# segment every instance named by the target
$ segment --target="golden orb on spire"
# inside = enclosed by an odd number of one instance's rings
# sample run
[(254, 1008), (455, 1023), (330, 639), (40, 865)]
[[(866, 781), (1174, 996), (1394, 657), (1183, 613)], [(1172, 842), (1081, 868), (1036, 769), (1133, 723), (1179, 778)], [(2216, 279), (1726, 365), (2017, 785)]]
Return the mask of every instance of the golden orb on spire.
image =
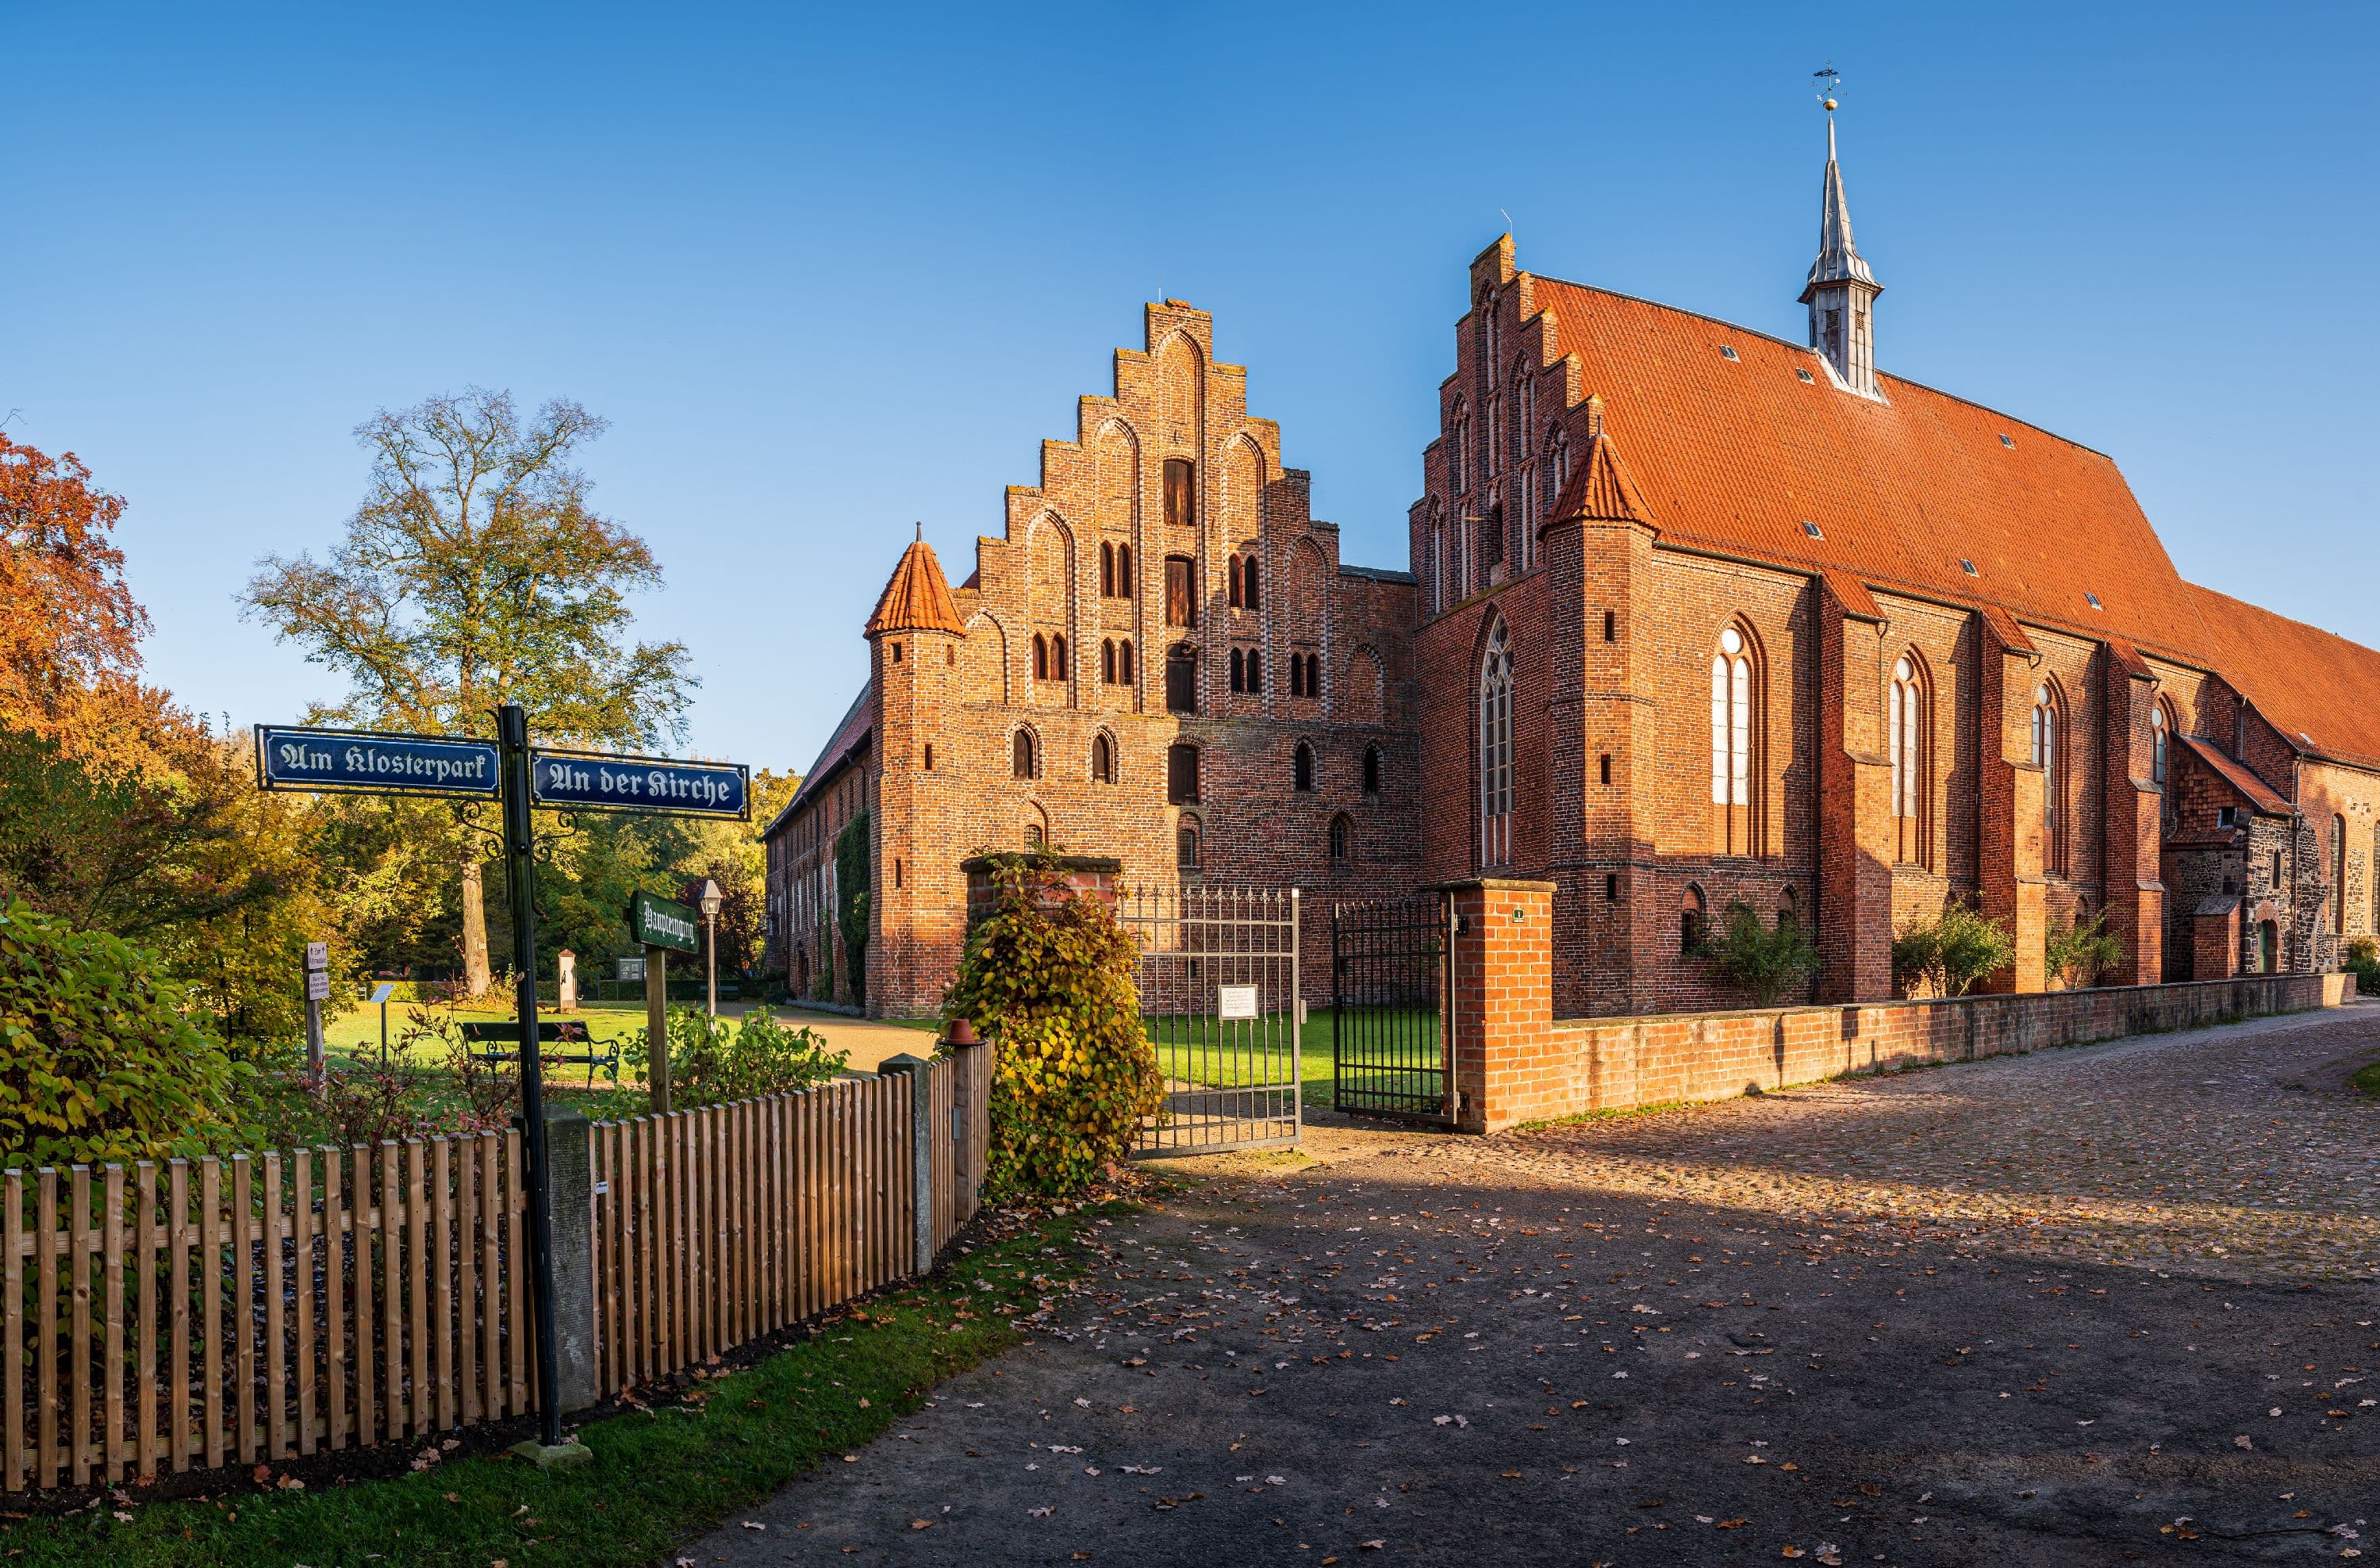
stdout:
[(1837, 109), (1838, 103), (1836, 99), (1830, 96), (1823, 99), (1823, 103), (1826, 110), (1831, 113)]

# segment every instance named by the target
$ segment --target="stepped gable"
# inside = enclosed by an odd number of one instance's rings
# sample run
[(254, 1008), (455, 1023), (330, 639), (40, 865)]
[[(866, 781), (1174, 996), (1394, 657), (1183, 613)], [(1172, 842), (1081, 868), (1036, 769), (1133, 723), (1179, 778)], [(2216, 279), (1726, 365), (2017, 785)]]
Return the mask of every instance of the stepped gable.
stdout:
[(2210, 589), (2187, 584), (2210, 640), (2209, 664), (2240, 690), (2283, 737), (2319, 756), (2368, 768), (2380, 768), (2380, 651)]
[(1626, 444), (1635, 497), (1658, 517), (1662, 542), (1764, 560), (1970, 607), (2002, 606), (2017, 618), (2096, 638), (2118, 636), (2146, 650), (2194, 660), (2205, 640), (2195, 602), (2111, 458), (2024, 422), (1900, 378), (1879, 374), (1876, 399), (1845, 391), (1823, 354), (1754, 331), (1632, 297), (1524, 273), (1534, 309), (1552, 313), (1551, 358), (1575, 357), (1577, 387), (1604, 397), (1609, 430)]
[(934, 551), (920, 538), (907, 548), (898, 563), (867, 626), (865, 634), (870, 637), (896, 631), (928, 630), (966, 635), (951, 590)]

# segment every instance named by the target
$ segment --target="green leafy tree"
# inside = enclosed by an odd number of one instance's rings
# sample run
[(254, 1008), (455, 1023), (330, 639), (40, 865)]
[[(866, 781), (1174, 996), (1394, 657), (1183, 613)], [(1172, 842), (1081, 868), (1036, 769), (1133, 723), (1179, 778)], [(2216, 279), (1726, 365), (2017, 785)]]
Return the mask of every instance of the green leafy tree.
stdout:
[(0, 1161), (11, 1166), (101, 1162), (205, 1153), (237, 1141), (238, 1094), (252, 1070), (196, 1023), (182, 993), (154, 955), (108, 933), (80, 930), (64, 919), (13, 900), (0, 906)]
[[(641, 538), (591, 509), (589, 483), (572, 460), (606, 426), (577, 405), (556, 400), (524, 419), (508, 394), (474, 388), (368, 419), (356, 433), (373, 459), (365, 496), (327, 556), (265, 557), (244, 594), (247, 613), (348, 681), (348, 696), (307, 716), (432, 734), (490, 735), (500, 703), (520, 701), (539, 740), (588, 746), (645, 744), (680, 735), (692, 676), (682, 643), (630, 641), (631, 594), (660, 586), (661, 567)], [(466, 983), (475, 996), (490, 982), (480, 843), (458, 831), (447, 834), (447, 855), (459, 870), (459, 924)]]
[(1757, 911), (1741, 899), (1727, 906), (1718, 935), (1705, 939), (1699, 952), (1717, 962), (1721, 973), (1750, 994), (1755, 1006), (1769, 1007), (1781, 996), (1803, 986), (1818, 965), (1819, 954), (1791, 914), (1781, 914), (1773, 927), (1763, 923)]
[(1909, 993), (1928, 986), (1939, 996), (1965, 995), (1974, 982), (2014, 963), (2015, 942), (2003, 922), (1985, 917), (1967, 904), (1953, 901), (1931, 920), (1913, 920), (1892, 940), (1891, 960), (1896, 981)]
[(1045, 850), (995, 858), (993, 910), (970, 931), (957, 977), (942, 1003), (945, 1018), (968, 1018), (995, 1052), (990, 1106), (991, 1136), (989, 1183), (995, 1195), (1061, 1195), (1077, 1191), (1125, 1153), (1141, 1118), (1157, 1111), (1162, 1100), (1162, 1078), (1139, 1014), (1134, 943), (1101, 900), (1072, 893), (1053, 856)]
[(2095, 985), (2100, 974), (2121, 964), (2124, 950), (2119, 936), (2108, 928), (2106, 910), (2089, 918), (2072, 918), (2052, 926), (2045, 936), (2045, 966), (2050, 973), (2057, 975), (2067, 989), (2080, 989)]

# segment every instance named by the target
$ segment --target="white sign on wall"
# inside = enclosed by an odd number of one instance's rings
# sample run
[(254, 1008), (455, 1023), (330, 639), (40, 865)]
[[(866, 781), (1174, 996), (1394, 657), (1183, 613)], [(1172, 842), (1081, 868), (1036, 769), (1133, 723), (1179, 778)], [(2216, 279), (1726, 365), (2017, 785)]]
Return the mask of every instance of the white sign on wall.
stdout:
[(1221, 1019), (1254, 1019), (1258, 1017), (1258, 988), (1255, 985), (1226, 985), (1218, 988), (1218, 1016)]

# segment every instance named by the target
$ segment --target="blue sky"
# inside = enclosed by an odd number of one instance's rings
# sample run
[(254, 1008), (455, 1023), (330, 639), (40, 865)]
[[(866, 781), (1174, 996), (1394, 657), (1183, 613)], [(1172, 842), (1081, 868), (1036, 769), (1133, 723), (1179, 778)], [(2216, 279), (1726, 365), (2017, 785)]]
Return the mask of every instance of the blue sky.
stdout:
[(286, 718), (335, 683), (237, 615), (232, 600), (260, 554), (327, 546), (361, 493), (360, 419), (469, 383), (579, 400), (613, 422), (586, 462), (601, 506), (650, 539), (669, 576), (640, 624), (690, 644), (701, 679), (690, 746), (756, 765), (806, 767), (865, 672), (858, 628), (916, 520), (960, 578), (1010, 483), (1034, 482), (1038, 440), (1064, 436), (1160, 291), (1214, 311), (1219, 352), (1249, 367), (1251, 407), (1276, 419), (1352, 562), (1397, 565), (1469, 259), (1512, 219), (1523, 264), (1799, 337), (1823, 154), (1808, 73), (1831, 56), (1843, 74), (1842, 160), (1861, 245), (1880, 275), (1879, 366), (2010, 411), (2115, 455), (2184, 574), (2380, 646), (2370, 545), (2375, 509), (2374, 71), (2380, 14), (2368, 6), (1566, 6), (1540, 12), (1366, 6), (75, 6), (18, 3), (5, 13), (16, 69), (0, 116), (16, 199), (0, 277), (0, 411), (13, 438), (79, 454), (130, 503), (123, 535), (135, 589), (155, 615), (150, 670), (190, 705), (247, 722)]

